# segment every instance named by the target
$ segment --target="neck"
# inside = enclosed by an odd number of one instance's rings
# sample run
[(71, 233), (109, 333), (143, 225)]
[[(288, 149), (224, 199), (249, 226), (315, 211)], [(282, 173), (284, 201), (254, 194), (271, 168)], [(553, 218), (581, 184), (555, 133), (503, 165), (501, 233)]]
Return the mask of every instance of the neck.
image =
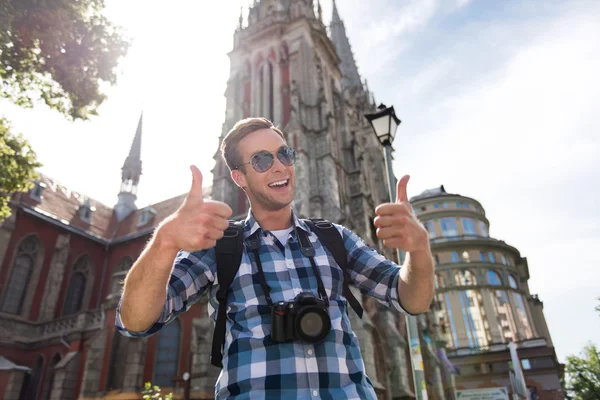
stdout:
[(256, 210), (251, 207), (251, 211), (254, 217), (262, 229), (271, 231), (278, 230), (283, 230), (292, 226), (292, 209), (290, 205), (276, 211), (269, 211), (258, 208)]

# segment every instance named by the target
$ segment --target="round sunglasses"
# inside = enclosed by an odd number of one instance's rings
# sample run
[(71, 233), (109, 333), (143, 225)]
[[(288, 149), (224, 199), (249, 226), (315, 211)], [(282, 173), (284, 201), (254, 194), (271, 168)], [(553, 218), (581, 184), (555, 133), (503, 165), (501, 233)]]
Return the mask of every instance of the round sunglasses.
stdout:
[[(253, 155), (250, 162), (240, 164), (234, 167), (235, 170), (244, 165), (251, 164), (255, 171), (262, 173), (267, 171), (274, 165), (274, 153), (264, 150)], [(282, 164), (286, 166), (290, 166), (294, 164), (296, 152), (291, 148), (287, 146), (281, 146), (275, 153)]]

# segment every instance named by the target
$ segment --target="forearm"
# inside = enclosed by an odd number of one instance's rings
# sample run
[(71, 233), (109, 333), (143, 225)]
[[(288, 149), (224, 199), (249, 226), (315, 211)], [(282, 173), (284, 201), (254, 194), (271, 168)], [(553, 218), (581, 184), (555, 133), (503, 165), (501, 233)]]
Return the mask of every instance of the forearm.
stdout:
[(401, 304), (405, 310), (413, 314), (419, 314), (427, 311), (434, 296), (434, 265), (430, 250), (420, 252), (410, 252), (408, 253), (404, 264), (400, 272), (400, 276), (398, 282), (398, 290)]
[(125, 280), (120, 312), (121, 312), (121, 320), (126, 329), (135, 332), (140, 332), (149, 328), (158, 318), (164, 307), (167, 296), (167, 287), (178, 250), (162, 241), (160, 237), (160, 227), (146, 247), (138, 259), (131, 268)]

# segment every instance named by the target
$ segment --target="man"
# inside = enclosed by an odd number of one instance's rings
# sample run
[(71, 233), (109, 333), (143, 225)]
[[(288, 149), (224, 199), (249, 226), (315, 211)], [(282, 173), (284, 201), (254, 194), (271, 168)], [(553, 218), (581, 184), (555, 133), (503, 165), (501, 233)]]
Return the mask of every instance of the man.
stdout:
[[(282, 132), (265, 118), (250, 118), (237, 123), (223, 140), (221, 151), (236, 184), (246, 192), (251, 208), (244, 225), (244, 238), (254, 237), (260, 240), (259, 250), (252, 252), (246, 242), (239, 270), (230, 287), (227, 304), (227, 330), (223, 356), (223, 369), (216, 386), (216, 398), (284, 398), (375, 399), (375, 392), (366, 374), (357, 339), (351, 328), (345, 299), (342, 294), (342, 275), (339, 267), (306, 224), (295, 216), (291, 206), (295, 191), (294, 152), (287, 145)], [(180, 209), (160, 224), (151, 240), (127, 275), (121, 301), (117, 310), (117, 326), (125, 335), (142, 338), (155, 332), (193, 304), (206, 289), (210, 290), (211, 317), (215, 319), (216, 295), (218, 287), (214, 247), (227, 228), (232, 211), (225, 203), (204, 200), (202, 194), (202, 174), (192, 165), (193, 182), (189, 193)], [(408, 253), (402, 269), (379, 254), (346, 228), (334, 225), (342, 235), (347, 255), (347, 267), (352, 283), (364, 293), (401, 311), (415, 314), (427, 311), (434, 293), (434, 271), (427, 233), (414, 215), (407, 197), (406, 187), (409, 177), (405, 175), (398, 183), (397, 202), (379, 205), (376, 210), (377, 235), (387, 247), (402, 249)], [(323, 341), (313, 344), (298, 340), (280, 342), (273, 340), (269, 302), (291, 302), (300, 292), (313, 292), (317, 297), (317, 286), (325, 286), (331, 329)], [(311, 259), (302, 254), (298, 242), (300, 233), (307, 235), (316, 253)]]

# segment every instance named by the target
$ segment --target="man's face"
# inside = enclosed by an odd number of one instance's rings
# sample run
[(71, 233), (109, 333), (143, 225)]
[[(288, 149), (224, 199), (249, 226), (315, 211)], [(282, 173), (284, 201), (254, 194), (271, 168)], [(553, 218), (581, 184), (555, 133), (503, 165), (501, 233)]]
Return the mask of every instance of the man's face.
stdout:
[[(251, 164), (244, 165), (242, 170), (233, 171), (236, 176), (238, 184), (244, 189), (251, 203), (253, 209), (261, 208), (266, 211), (277, 211), (289, 205), (294, 200), (295, 184), (295, 173), (293, 165), (287, 166), (281, 163), (277, 156), (277, 152), (282, 146), (286, 146), (285, 140), (276, 132), (270, 129), (261, 129), (250, 134), (241, 140), (238, 145), (238, 149), (243, 164), (250, 162), (255, 154), (264, 151), (270, 152), (274, 156), (273, 165), (266, 172), (257, 172)], [(283, 181), (284, 185), (274, 185)]]

